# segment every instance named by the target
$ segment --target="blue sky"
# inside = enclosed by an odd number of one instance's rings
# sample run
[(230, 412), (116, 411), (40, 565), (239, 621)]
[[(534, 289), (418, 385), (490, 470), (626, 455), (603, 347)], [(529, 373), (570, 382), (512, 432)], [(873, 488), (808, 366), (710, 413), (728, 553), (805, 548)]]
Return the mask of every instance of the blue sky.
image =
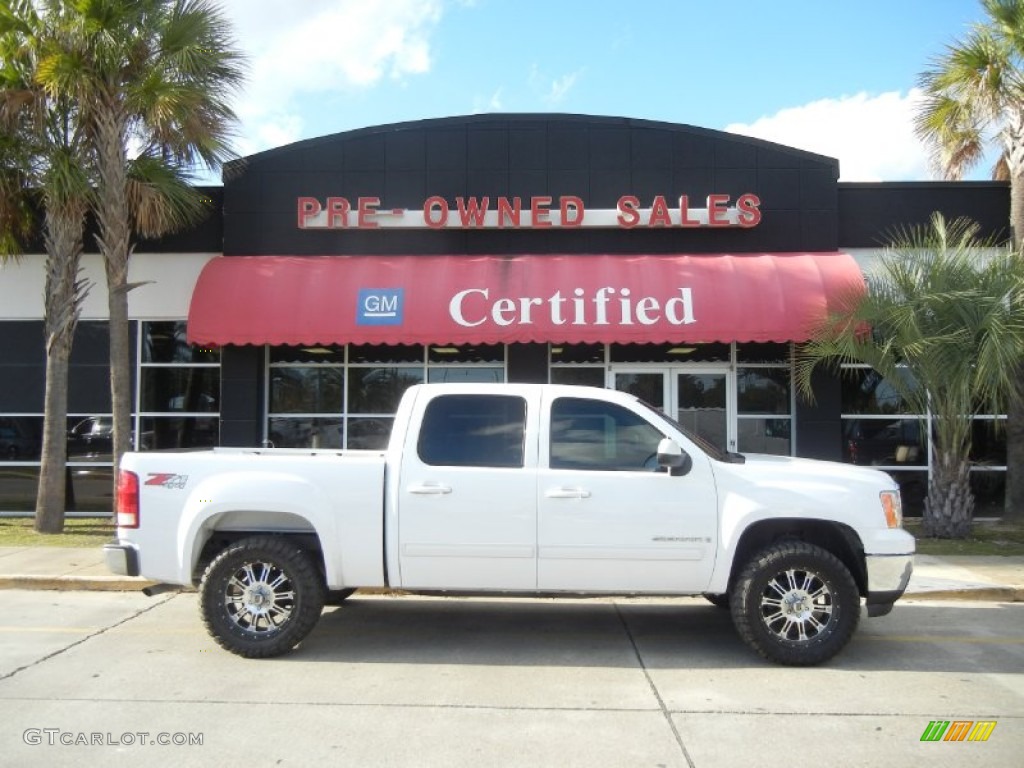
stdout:
[[(250, 57), (250, 81), (234, 105), (242, 120), (237, 150), (247, 154), (307, 138), (370, 125), (481, 112), (561, 112), (621, 116), (676, 122), (752, 135), (839, 158), (843, 181), (931, 179), (926, 153), (911, 131), (917, 76), (934, 56), (984, 16), (977, 0), (783, 0), (735, 2), (684, 0), (548, 0), (307, 0), (294, 4), (271, 0), (225, 0), (222, 7), (234, 25), (237, 43)], [(987, 178), (988, 165), (977, 168), (970, 178)]]

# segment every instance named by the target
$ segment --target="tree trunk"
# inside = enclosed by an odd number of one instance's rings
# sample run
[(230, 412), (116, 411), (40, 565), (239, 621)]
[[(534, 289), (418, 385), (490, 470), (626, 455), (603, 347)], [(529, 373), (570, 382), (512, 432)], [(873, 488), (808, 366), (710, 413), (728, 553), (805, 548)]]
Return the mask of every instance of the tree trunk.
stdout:
[(126, 189), (127, 167), (124, 109), (115, 95), (110, 95), (96, 117), (97, 152), (100, 181), (96, 210), (99, 227), (98, 241), (104, 258), (108, 291), (110, 351), (110, 375), (113, 430), (113, 491), (116, 495), (117, 474), (122, 455), (132, 447), (132, 407), (130, 336), (128, 313), (128, 264), (130, 253), (131, 224)]
[(957, 461), (951, 457), (941, 457), (937, 455), (931, 474), (923, 519), (923, 531), (926, 536), (942, 538), (963, 538), (969, 535), (974, 507), (974, 498), (969, 485), (969, 463)]
[(42, 533), (59, 533), (63, 530), (65, 515), (65, 471), (67, 456), (67, 413), (68, 379), (70, 345), (59, 344), (47, 354), (44, 423), (41, 464), (35, 511), (35, 530)]
[(67, 455), (67, 413), (69, 361), (81, 301), (85, 293), (78, 281), (79, 264), (81, 252), (84, 210), (72, 204), (63, 207), (55, 203), (47, 208), (45, 237), (47, 252), (47, 273), (44, 300), (44, 322), (47, 355), (42, 455), (34, 524), (36, 530), (43, 533), (61, 533), (64, 525), (66, 500), (65, 474)]

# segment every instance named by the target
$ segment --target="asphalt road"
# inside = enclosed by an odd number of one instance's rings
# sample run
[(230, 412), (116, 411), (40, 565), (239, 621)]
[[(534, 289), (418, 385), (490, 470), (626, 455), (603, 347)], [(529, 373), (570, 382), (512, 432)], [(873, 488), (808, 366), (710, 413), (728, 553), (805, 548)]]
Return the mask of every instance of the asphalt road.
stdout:
[[(216, 766), (714, 766), (1019, 766), (1024, 737), (1024, 604), (968, 602), (904, 602), (888, 617), (864, 620), (851, 645), (827, 666), (809, 669), (781, 668), (755, 658), (736, 637), (727, 613), (696, 599), (590, 600), (503, 600), (357, 596), (339, 609), (329, 609), (302, 649), (276, 660), (248, 661), (225, 653), (205, 634), (191, 593), (146, 598), (138, 593), (30, 592), (3, 591), (0, 615), (0, 766)], [(997, 722), (986, 742), (921, 742), (922, 734), (933, 720)]]

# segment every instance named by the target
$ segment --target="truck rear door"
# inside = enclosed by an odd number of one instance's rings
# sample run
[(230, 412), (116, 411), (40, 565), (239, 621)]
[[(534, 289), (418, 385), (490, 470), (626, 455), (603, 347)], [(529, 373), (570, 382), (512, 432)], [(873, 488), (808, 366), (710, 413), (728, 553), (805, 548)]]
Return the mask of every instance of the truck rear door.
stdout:
[(500, 395), (461, 390), (455, 385), (449, 390), (418, 401), (410, 423), (420, 425), (419, 430), (411, 430), (402, 453), (397, 491), (400, 586), (417, 589), (528, 590), (536, 589), (536, 481), (539, 390), (502, 388)]

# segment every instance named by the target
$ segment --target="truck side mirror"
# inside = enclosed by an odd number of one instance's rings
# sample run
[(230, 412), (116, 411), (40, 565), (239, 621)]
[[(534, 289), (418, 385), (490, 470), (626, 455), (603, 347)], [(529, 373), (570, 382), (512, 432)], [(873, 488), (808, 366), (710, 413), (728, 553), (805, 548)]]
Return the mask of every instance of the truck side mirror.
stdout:
[(682, 450), (676, 442), (668, 438), (664, 438), (658, 443), (657, 456), (658, 465), (667, 469), (671, 476), (681, 476), (687, 474), (692, 467), (692, 458)]

